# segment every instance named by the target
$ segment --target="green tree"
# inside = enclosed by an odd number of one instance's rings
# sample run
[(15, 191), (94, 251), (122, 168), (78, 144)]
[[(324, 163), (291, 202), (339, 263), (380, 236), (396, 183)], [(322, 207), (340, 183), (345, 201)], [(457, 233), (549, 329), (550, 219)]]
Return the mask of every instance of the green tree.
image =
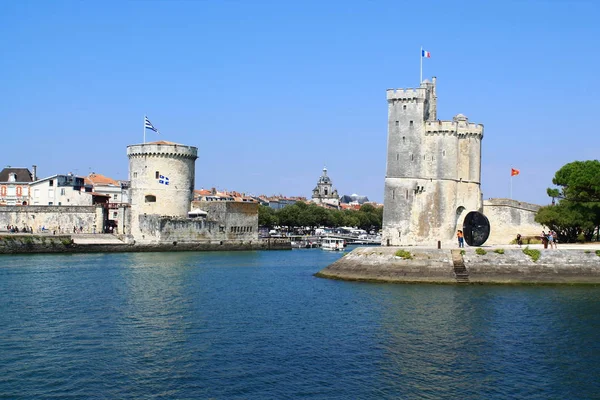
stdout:
[(258, 225), (263, 227), (272, 228), (276, 225), (278, 225), (278, 219), (275, 210), (268, 206), (259, 205), (258, 210)]
[(577, 240), (579, 234), (583, 234), (586, 240), (591, 240), (600, 225), (600, 161), (596, 160), (577, 161), (566, 164), (556, 173), (552, 181), (558, 188), (548, 188), (547, 193), (553, 200), (558, 199), (559, 204), (541, 208), (536, 215), (536, 221), (558, 232), (560, 240), (571, 242)]

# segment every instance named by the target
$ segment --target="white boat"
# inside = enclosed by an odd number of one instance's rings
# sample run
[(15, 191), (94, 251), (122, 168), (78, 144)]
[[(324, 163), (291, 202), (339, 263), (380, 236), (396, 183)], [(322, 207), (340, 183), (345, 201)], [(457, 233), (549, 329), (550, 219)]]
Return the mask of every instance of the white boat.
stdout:
[(344, 251), (344, 239), (325, 237), (321, 239), (321, 247), (323, 250), (336, 251)]

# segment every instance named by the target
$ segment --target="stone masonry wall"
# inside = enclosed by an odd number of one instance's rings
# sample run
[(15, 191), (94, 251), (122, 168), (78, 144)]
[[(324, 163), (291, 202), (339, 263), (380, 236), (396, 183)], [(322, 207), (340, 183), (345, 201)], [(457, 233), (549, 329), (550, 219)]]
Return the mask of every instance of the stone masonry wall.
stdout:
[(73, 231), (73, 227), (83, 227), (84, 232), (89, 233), (93, 233), (97, 223), (97, 217), (102, 218), (102, 209), (97, 213), (97, 206), (0, 206), (0, 230), (6, 230), (8, 225), (16, 226), (20, 229), (25, 226), (33, 228), (34, 232), (39, 232), (43, 226), (50, 231), (58, 231), (65, 233), (69, 233)]
[(489, 199), (483, 201), (483, 212), (490, 222), (490, 235), (485, 245), (503, 244), (507, 244), (514, 240), (519, 232), (523, 236), (539, 236), (545, 228), (534, 220), (536, 214), (540, 207), (539, 205), (507, 199)]

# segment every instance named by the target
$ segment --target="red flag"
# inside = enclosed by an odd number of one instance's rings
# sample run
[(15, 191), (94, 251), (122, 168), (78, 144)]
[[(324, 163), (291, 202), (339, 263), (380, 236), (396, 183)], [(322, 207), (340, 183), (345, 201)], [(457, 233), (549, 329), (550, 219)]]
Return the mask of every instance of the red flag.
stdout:
[(519, 174), (521, 172), (517, 169), (511, 168), (511, 176), (514, 176)]

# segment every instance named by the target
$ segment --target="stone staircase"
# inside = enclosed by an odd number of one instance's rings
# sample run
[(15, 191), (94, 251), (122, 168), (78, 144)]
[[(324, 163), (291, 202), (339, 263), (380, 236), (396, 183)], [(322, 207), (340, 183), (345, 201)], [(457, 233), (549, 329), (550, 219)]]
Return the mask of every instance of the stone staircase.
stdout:
[(461, 254), (461, 250), (452, 250), (452, 258), (454, 269), (455, 277), (457, 283), (466, 284), (470, 283), (468, 270), (465, 267), (463, 258)]

